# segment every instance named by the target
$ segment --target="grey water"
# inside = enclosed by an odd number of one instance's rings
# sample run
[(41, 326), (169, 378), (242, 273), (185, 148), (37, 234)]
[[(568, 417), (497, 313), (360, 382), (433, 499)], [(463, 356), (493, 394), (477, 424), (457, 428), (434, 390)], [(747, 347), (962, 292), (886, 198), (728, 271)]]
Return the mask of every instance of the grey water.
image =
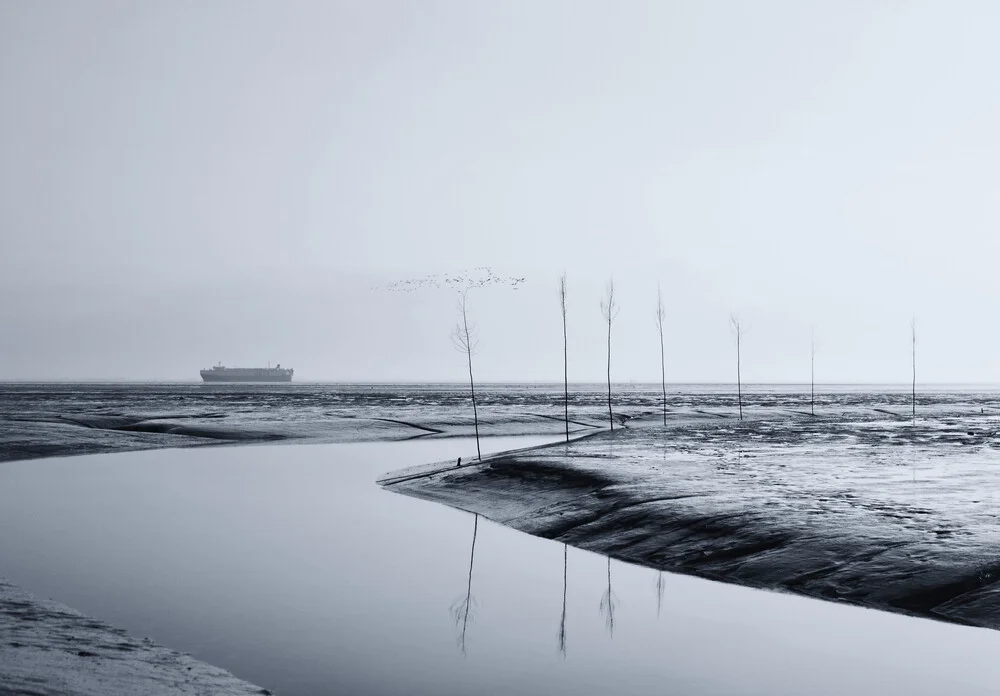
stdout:
[[(25, 588), (227, 669), (278, 694), (651, 694), (881, 694), (994, 693), (1000, 674), (1000, 634), (651, 571), (512, 530), (468, 513), (383, 490), (373, 482), (390, 469), (469, 456), (475, 444), (466, 438), (406, 442), (227, 447), (118, 453), (3, 463), (0, 474), (0, 572)], [(487, 439), (489, 451), (539, 444), (545, 437)]]

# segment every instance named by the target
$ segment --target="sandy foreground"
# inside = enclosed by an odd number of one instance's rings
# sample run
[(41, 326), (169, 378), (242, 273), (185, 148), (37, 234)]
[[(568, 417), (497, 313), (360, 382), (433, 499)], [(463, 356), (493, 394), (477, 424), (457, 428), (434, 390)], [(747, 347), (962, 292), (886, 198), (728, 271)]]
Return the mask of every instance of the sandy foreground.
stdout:
[(379, 481), (389, 490), (462, 508), (525, 532), (651, 568), (968, 625), (1000, 629), (1000, 464), (996, 419), (980, 409), (938, 413), (912, 420), (901, 413), (860, 409), (816, 416), (760, 409), (741, 423), (730, 410), (672, 412), (665, 427), (659, 417), (648, 415), (629, 420), (627, 426), (586, 436), (569, 443), (505, 453), (456, 467), (454, 462), (388, 474)]
[(222, 696), (271, 693), (270, 691), (238, 679), (228, 672), (147, 640), (134, 638), (126, 633), (56, 602), (37, 598), (0, 578), (0, 696), (86, 696), (185, 695)]

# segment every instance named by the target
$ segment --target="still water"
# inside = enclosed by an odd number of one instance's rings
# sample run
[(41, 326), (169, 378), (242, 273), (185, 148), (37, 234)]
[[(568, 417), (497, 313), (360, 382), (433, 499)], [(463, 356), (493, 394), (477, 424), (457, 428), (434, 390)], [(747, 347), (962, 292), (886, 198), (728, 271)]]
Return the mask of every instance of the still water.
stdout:
[[(0, 573), (34, 593), (54, 599), (212, 663), (285, 696), (336, 694), (651, 694), (992, 694), (1000, 680), (1000, 633), (937, 623), (656, 572), (523, 534), (464, 512), (384, 491), (373, 482), (388, 470), (470, 455), (474, 442), (458, 440), (166, 450), (0, 464)], [(495, 451), (541, 443), (540, 438), (486, 439), (484, 450)]]

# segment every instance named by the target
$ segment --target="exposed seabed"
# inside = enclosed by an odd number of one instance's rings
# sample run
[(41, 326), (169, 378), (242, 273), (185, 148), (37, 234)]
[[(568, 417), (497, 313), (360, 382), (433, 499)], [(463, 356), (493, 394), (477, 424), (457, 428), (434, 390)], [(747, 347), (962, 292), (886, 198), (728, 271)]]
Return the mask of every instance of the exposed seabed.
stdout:
[(742, 422), (728, 409), (674, 411), (663, 417), (650, 411), (621, 425), (565, 443), (503, 454), (455, 467), (453, 463), (387, 475), (379, 482), (391, 490), (468, 510), (522, 531), (651, 568), (973, 626), (1000, 628), (1000, 516), (995, 491), (1000, 490), (1000, 458), (996, 419), (977, 406), (955, 405), (913, 418), (901, 409), (849, 408), (812, 417), (807, 411), (758, 408)]
[[(1000, 569), (995, 491), (1000, 483), (1000, 403), (993, 393), (940, 393), (921, 399), (914, 419), (906, 393), (853, 392), (823, 396), (814, 417), (802, 395), (772, 391), (756, 395), (739, 421), (733, 394), (704, 390), (672, 395), (666, 425), (659, 411), (659, 394), (639, 390), (616, 403), (614, 432), (606, 430), (604, 395), (590, 390), (571, 396), (571, 442), (474, 459), (418, 467), (381, 478), (385, 488), (478, 513), (519, 530), (648, 567), (969, 625), (998, 628), (1000, 611), (995, 582)], [(5, 387), (0, 404), (0, 460), (171, 447), (262, 442), (363, 442), (460, 437), (474, 433), (465, 392), (450, 388), (311, 388), (260, 390), (211, 390), (181, 386), (27, 386)], [(103, 667), (127, 671), (139, 664), (115, 646), (116, 629), (100, 629), (87, 617), (69, 618), (73, 610), (52, 611), (7, 585), (3, 618), (30, 632), (0, 648), (0, 663), (22, 671), (0, 674), (1, 684), (57, 673), (55, 663), (31, 662), (31, 654), (101, 677)], [(481, 430), (491, 435), (543, 434), (557, 440), (563, 432), (562, 405), (549, 389), (500, 388), (486, 392)], [(74, 651), (65, 626), (85, 630), (89, 621), (104, 655), (86, 646)], [(159, 671), (163, 648), (148, 651), (147, 667)]]
[(57, 602), (37, 598), (0, 578), (0, 656), (0, 696), (13, 696), (71, 694), (75, 696), (132, 696), (136, 694), (174, 696), (210, 694), (224, 696), (272, 693), (267, 690), (239, 679), (223, 669), (201, 662), (188, 655), (160, 646), (148, 639), (137, 639), (103, 622), (86, 616)]

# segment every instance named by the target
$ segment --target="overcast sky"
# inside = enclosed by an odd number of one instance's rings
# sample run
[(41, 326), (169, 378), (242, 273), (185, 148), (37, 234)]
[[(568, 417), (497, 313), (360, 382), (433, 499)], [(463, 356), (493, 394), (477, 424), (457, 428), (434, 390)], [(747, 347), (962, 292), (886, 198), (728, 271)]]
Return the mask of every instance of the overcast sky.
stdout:
[(819, 382), (903, 382), (910, 378), (910, 317), (917, 316), (919, 381), (1000, 382), (1000, 273), (1000, 5), (990, 2), (473, 2), (5, 1), (0, 13), (0, 379), (197, 379), (197, 370), (215, 363), (294, 366), (297, 380), (462, 380), (465, 366), (448, 339), (455, 317), (455, 293), (441, 289), (402, 293), (378, 289), (395, 280), (488, 265), (497, 273), (526, 278), (517, 291), (500, 286), (472, 291), (468, 303), (482, 340), (476, 367), (482, 381), (562, 379), (557, 277), (568, 273), (571, 381), (600, 380), (606, 367), (599, 302), (607, 277), (616, 279), (621, 307), (613, 335), (614, 379), (658, 380), (659, 354), (653, 319), (657, 282), (665, 289), (668, 381), (733, 381), (736, 356), (727, 321), (737, 311), (751, 326), (744, 342), (745, 380), (808, 382), (810, 325), (815, 325)]

